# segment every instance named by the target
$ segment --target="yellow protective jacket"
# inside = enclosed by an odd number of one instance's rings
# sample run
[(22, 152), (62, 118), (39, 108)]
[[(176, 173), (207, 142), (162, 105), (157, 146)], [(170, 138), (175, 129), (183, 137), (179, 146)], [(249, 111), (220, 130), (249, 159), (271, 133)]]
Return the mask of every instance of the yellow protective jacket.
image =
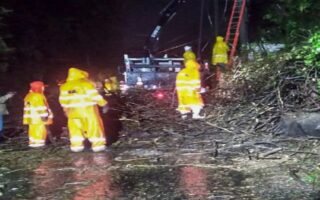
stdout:
[(185, 63), (189, 60), (196, 60), (196, 56), (194, 52), (191, 50), (187, 51), (186, 50), (183, 54), (184, 62)]
[(106, 79), (104, 83), (104, 91), (106, 95), (111, 95), (112, 90), (113, 88), (112, 83), (110, 79)]
[(88, 112), (95, 112), (94, 109), (96, 105), (103, 106), (107, 103), (103, 98), (98, 92), (93, 82), (88, 79), (89, 76), (87, 72), (74, 68), (70, 68), (68, 76), (66, 82), (60, 86), (60, 92), (59, 101), (61, 105), (66, 113), (68, 118), (78, 118), (84, 116), (88, 116)]
[(37, 93), (30, 91), (26, 96), (24, 99), (24, 106), (23, 123), (24, 125), (45, 124), (51, 124), (53, 116), (51, 111), (48, 105), (46, 97), (41, 93)]
[(68, 118), (68, 127), (70, 135), (71, 150), (76, 152), (84, 150), (84, 146), (83, 142), (86, 137), (91, 143), (93, 151), (99, 151), (104, 149), (106, 143), (105, 139), (103, 123), (100, 117), (99, 111), (97, 105), (102, 106), (106, 105), (107, 102), (103, 98), (98, 92), (93, 82), (88, 79), (88, 73), (84, 71), (74, 68), (70, 68), (66, 82), (60, 86), (60, 92), (59, 101), (65, 112)]
[(216, 44), (215, 42), (212, 52), (212, 64), (215, 65), (218, 63), (228, 64), (228, 54), (229, 48), (227, 44), (223, 41), (224, 38), (220, 36), (217, 36), (216, 40)]
[(177, 110), (181, 112), (187, 112), (191, 111), (192, 107), (196, 106), (197, 107), (202, 107), (203, 105), (203, 101), (200, 93), (201, 85), (200, 73), (199, 70), (200, 66), (197, 62), (193, 60), (190, 60), (186, 62), (186, 67), (180, 71), (177, 75), (176, 82), (176, 89), (178, 97), (179, 104)]
[(119, 89), (119, 83), (117, 77), (113, 76), (109, 78), (111, 79), (110, 80), (112, 84), (112, 88), (111, 86), (113, 92), (117, 92)]
[(120, 90), (119, 83), (117, 79), (117, 77), (113, 76), (105, 80), (104, 86), (104, 90), (107, 95), (109, 94), (118, 92)]

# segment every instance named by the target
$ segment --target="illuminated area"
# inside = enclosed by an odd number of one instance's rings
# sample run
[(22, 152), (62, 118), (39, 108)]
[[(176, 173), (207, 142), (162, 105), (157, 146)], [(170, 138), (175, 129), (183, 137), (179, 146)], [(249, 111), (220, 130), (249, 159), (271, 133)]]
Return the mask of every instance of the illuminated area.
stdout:
[(320, 0), (283, 0), (279, 1), (247, 0), (126, 0), (117, 1), (97, 0), (32, 1), (2, 0), (0, 7), (0, 199), (41, 199), (90, 200), (94, 199), (137, 200), (150, 199), (154, 200), (259, 199), (266, 200), (289, 199), (314, 200), (320, 198), (320, 127), (319, 101), (320, 89), (320, 31), (319, 26)]
[(156, 94), (157, 98), (162, 99), (164, 96), (164, 94), (160, 92), (159, 92)]

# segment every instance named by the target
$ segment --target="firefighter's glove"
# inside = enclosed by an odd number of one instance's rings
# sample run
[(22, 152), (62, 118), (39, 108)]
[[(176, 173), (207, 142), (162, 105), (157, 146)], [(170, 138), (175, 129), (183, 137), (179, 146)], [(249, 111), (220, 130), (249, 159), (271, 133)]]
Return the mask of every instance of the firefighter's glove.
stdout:
[(52, 125), (53, 123), (53, 122), (52, 118), (48, 118), (47, 122), (46, 120), (46, 125)]
[(102, 113), (105, 114), (108, 112), (109, 108), (109, 107), (110, 106), (106, 105), (102, 107)]
[(206, 92), (206, 88), (202, 87), (201, 86), (199, 93), (201, 94)]

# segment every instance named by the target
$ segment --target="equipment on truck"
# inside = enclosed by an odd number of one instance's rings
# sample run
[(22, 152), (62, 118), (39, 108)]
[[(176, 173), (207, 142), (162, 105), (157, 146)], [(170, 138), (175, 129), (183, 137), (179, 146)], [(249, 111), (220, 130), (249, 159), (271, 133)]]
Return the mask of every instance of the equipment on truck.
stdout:
[(181, 6), (182, 4), (186, 3), (187, 0), (171, 0), (162, 10), (160, 13), (160, 17), (157, 24), (153, 30), (152, 30), (147, 39), (146, 44), (144, 48), (148, 51), (149, 55), (151, 55), (156, 51), (158, 50), (158, 46), (159, 38), (162, 28), (174, 17)]
[(127, 54), (124, 55), (124, 62), (125, 66), (121, 70), (124, 76), (124, 83), (122, 83), (121, 88), (126, 89), (137, 87), (154, 90), (163, 89), (170, 90), (174, 88), (176, 75), (183, 67), (183, 57), (176, 58), (165, 55), (162, 57), (154, 57), (153, 55), (158, 49), (158, 43), (160, 34), (162, 29), (175, 15), (182, 4), (186, 3), (186, 0), (171, 0), (164, 8), (160, 13), (160, 17), (155, 27), (148, 36), (144, 49), (147, 52), (148, 56), (142, 57), (131, 57)]
[(127, 88), (137, 87), (141, 87), (145, 89), (150, 89), (152, 90), (161, 88), (164, 89), (174, 89), (176, 75), (183, 67), (183, 58), (165, 58), (167, 57), (161, 58), (146, 57), (138, 58), (131, 58), (126, 53), (124, 56), (125, 70), (123, 74), (124, 76), (125, 83), (127, 86)]

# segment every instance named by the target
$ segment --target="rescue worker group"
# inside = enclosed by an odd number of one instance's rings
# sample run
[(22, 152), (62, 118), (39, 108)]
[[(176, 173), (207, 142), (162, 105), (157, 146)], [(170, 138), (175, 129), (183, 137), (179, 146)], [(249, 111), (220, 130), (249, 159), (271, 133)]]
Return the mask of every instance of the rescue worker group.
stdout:
[[(106, 150), (106, 139), (103, 122), (100, 115), (98, 107), (106, 108), (107, 102), (99, 92), (94, 82), (90, 80), (88, 72), (73, 67), (68, 70), (68, 74), (65, 83), (60, 85), (59, 103), (68, 119), (67, 125), (69, 134), (70, 146), (71, 151), (76, 152), (82, 152), (85, 148), (84, 141), (87, 139), (91, 144), (91, 148), (94, 153)], [(200, 113), (204, 105), (200, 90), (201, 90), (200, 64), (197, 62), (195, 54), (190, 46), (185, 46), (183, 55), (185, 67), (177, 73), (176, 80), (176, 89), (178, 101), (177, 111), (180, 112), (182, 119), (186, 118), (188, 114), (191, 114), (193, 119), (200, 119), (204, 117)], [(44, 94), (45, 84), (41, 81), (34, 81), (30, 83), (30, 89), (24, 100), (24, 105), (23, 124), (28, 126), (29, 147), (41, 147), (45, 146), (47, 135), (47, 126), (52, 124), (54, 117)], [(227, 64), (228, 60), (227, 56), (228, 48), (222, 37), (218, 36), (213, 51), (211, 63), (215, 65), (223, 66)], [(115, 77), (105, 81), (105, 86), (106, 92), (116, 88), (112, 83), (117, 82)]]

